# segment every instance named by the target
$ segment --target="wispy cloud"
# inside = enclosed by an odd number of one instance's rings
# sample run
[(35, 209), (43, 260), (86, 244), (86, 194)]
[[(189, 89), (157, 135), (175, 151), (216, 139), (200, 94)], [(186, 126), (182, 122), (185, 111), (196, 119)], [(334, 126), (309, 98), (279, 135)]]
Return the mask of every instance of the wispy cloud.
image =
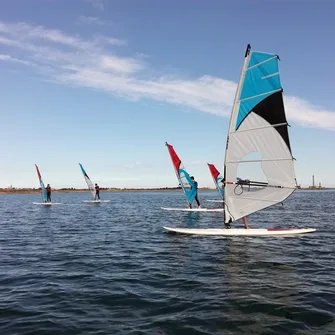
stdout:
[[(188, 78), (165, 76), (149, 76), (153, 71), (147, 59), (138, 56), (130, 57), (119, 56), (110, 48), (126, 44), (126, 41), (110, 37), (100, 36), (89, 39), (84, 39), (79, 36), (70, 35), (56, 29), (49, 29), (39, 26), (34, 26), (23, 23), (8, 24), (0, 21), (0, 45), (6, 47), (6, 53), (0, 60), (15, 63), (33, 64), (35, 68), (42, 70), (41, 74), (60, 84), (97, 89), (129, 99), (149, 98), (161, 102), (170, 103), (197, 110), (222, 116), (230, 115), (236, 88), (236, 83), (216, 77), (205, 75), (198, 78)], [(289, 122), (295, 122), (302, 126), (321, 128), (335, 131), (335, 112), (324, 109), (298, 97), (285, 96), (285, 103)]]
[[(102, 36), (100, 35), (95, 37), (95, 41), (100, 43), (104, 43), (108, 45), (117, 46), (122, 46), (127, 44), (127, 40), (123, 39), (109, 38), (111, 37)], [(140, 55), (139, 54), (137, 58), (144, 58), (144, 57)]]
[(11, 62), (18, 63), (26, 65), (32, 65), (32, 63), (27, 61), (22, 60), (15, 58), (12, 57), (8, 55), (2, 54), (0, 54), (0, 61), (7, 61)]
[(104, 21), (96, 17), (86, 16), (80, 16), (76, 21), (77, 24), (95, 25), (102, 26), (106, 25), (110, 25), (112, 23), (108, 21)]
[(85, 0), (85, 2), (89, 3), (94, 7), (98, 9), (103, 10), (104, 8), (104, 1), (102, 0)]

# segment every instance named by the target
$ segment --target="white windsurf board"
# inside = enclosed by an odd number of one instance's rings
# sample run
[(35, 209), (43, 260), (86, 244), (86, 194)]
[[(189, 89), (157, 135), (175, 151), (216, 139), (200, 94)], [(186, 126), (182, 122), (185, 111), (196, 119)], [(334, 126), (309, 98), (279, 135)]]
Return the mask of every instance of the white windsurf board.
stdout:
[(226, 236), (271, 236), (288, 235), (292, 235), (310, 233), (316, 231), (316, 229), (310, 228), (280, 228), (258, 229), (207, 229), (183, 228), (178, 228), (162, 227), (170, 232), (183, 234), (196, 235)]
[(210, 199), (205, 200), (209, 202), (223, 203), (225, 201), (221, 200), (216, 200), (212, 199), (214, 200)]
[(162, 207), (160, 208), (164, 210), (175, 211), (179, 211), (196, 212), (223, 212), (223, 208), (170, 208)]
[(63, 203), (51, 202), (33, 202), (33, 204), (38, 205), (50, 206), (53, 205), (60, 205)]

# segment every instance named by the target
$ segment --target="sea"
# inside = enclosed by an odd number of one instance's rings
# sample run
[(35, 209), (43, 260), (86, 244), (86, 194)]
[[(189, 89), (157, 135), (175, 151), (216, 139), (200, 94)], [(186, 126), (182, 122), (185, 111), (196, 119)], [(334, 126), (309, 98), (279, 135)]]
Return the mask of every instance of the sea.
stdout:
[[(248, 223), (251, 228), (286, 227), (310, 227), (318, 229), (314, 233), (292, 237), (218, 237), (177, 235), (166, 232), (162, 226), (176, 227), (219, 228), (223, 226), (223, 214), (219, 212), (178, 212), (164, 211), (160, 207), (186, 207), (186, 200), (182, 192), (178, 191), (101, 193), (102, 199), (110, 199), (111, 203), (89, 204), (82, 201), (90, 198), (90, 193), (52, 193), (52, 199), (64, 205), (47, 207), (32, 204), (40, 199), (39, 194), (0, 194), (0, 335), (35, 335), (67, 334), (126, 335), (157, 334), (161, 335), (240, 334), (335, 334), (335, 191), (297, 191), (284, 202), (249, 216)], [(219, 198), (217, 191), (199, 191), (199, 198), (203, 207), (219, 207), (223, 204), (206, 201)], [(233, 223), (233, 227), (244, 227), (240, 220)]]

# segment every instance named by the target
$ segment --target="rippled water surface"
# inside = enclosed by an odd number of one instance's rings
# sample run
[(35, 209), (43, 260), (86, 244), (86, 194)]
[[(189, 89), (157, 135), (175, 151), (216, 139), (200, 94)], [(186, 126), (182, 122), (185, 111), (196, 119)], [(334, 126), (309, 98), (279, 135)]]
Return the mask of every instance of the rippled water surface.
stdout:
[[(335, 191), (297, 191), (284, 203), (250, 216), (248, 221), (251, 228), (274, 227), (313, 227), (318, 229), (315, 233), (299, 237), (202, 237), (174, 235), (165, 232), (161, 226), (196, 227), (220, 227), (223, 222), (222, 213), (163, 212), (159, 206), (185, 206), (185, 200), (182, 192), (101, 193), (103, 198), (112, 199), (111, 203), (94, 205), (81, 202), (89, 197), (89, 193), (53, 193), (53, 201), (65, 202), (62, 206), (45, 207), (33, 205), (32, 201), (39, 201), (39, 195), (0, 195), (1, 224), (0, 229), (0, 334), (167, 334), (335, 334), (335, 257), (334, 236)], [(199, 192), (203, 207), (221, 206), (204, 200), (218, 198), (217, 192)], [(242, 221), (233, 224), (242, 227)]]

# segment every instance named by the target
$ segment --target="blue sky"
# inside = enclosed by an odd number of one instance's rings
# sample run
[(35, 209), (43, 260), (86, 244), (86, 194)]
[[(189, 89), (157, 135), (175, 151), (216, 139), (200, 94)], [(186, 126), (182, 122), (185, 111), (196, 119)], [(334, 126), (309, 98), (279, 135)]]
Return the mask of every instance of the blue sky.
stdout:
[(153, 187), (176, 186), (176, 179), (165, 142), (172, 144), (190, 173), (195, 176), (200, 186), (214, 186), (206, 162), (214, 163), (222, 171), (226, 138), (230, 113), (247, 43), (251, 44), (253, 50), (276, 53), (281, 57), (280, 69), (293, 154), (297, 161), (295, 165), (298, 183), (310, 186), (312, 174), (326, 186), (335, 186), (334, 166), (335, 122), (335, 96), (332, 92), (335, 79), (333, 33), (335, 29), (333, 17), (335, 6), (331, 1), (181, 1), (119, 1), (89, 0), (26, 1), (12, 0), (0, 2), (0, 110), (3, 122), (0, 140), (3, 145), (0, 164), (0, 187), (38, 187), (34, 163), (39, 165), (44, 181), (55, 187), (86, 187), (77, 162), (82, 163), (93, 182), (110, 187)]

